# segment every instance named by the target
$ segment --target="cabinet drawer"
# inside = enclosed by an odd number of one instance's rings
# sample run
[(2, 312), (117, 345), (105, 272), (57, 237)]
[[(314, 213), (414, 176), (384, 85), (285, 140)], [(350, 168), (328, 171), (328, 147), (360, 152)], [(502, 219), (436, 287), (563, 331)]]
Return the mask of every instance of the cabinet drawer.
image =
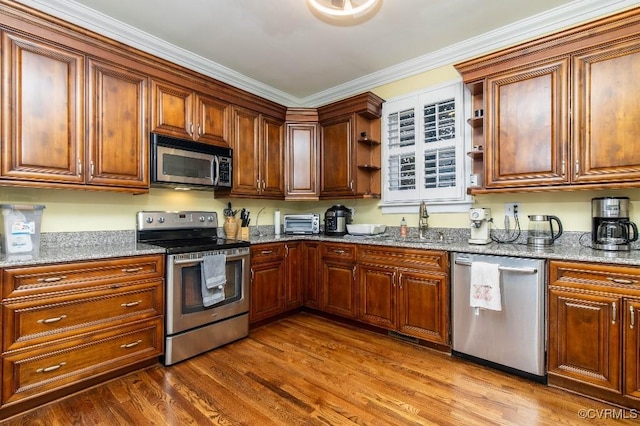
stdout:
[(272, 261), (275, 259), (280, 259), (284, 257), (285, 253), (285, 248), (284, 243), (270, 243), (266, 244), (259, 244), (251, 247), (251, 263)]
[(446, 252), (427, 250), (415, 249), (395, 248), (365, 245), (358, 248), (358, 261), (364, 263), (372, 263), (398, 267), (425, 270), (429, 270), (443, 272), (448, 271), (448, 258)]
[(29, 299), (15, 303), (5, 303), (3, 307), (4, 336), (3, 351), (9, 351), (62, 338), (69, 337), (103, 328), (127, 321), (163, 315), (163, 280), (155, 280), (137, 284), (116, 290), (106, 289), (104, 291), (69, 295), (61, 297), (41, 299)]
[(616, 293), (623, 293), (630, 296), (640, 297), (640, 268), (636, 267), (619, 265), (595, 264), (590, 264), (575, 262), (551, 261), (549, 264), (549, 285), (567, 287), (583, 290)]
[(14, 268), (8, 268), (3, 271), (3, 287), (2, 294), (4, 299), (18, 297), (33, 296), (51, 292), (80, 291), (87, 287), (121, 283), (129, 281), (156, 278), (162, 278), (164, 274), (164, 255), (153, 255), (151, 256), (138, 256), (106, 260), (90, 261), (74, 263)]
[(349, 261), (356, 261), (356, 245), (352, 244), (328, 243), (322, 243), (322, 257), (325, 258)]
[(86, 337), (66, 341), (57, 345), (51, 345), (28, 351), (24, 351), (3, 357), (3, 381), (2, 404), (11, 404), (72, 384), (142, 361), (161, 355), (163, 350), (162, 317), (156, 318), (122, 327), (113, 328), (105, 332), (95, 335), (89, 341)]

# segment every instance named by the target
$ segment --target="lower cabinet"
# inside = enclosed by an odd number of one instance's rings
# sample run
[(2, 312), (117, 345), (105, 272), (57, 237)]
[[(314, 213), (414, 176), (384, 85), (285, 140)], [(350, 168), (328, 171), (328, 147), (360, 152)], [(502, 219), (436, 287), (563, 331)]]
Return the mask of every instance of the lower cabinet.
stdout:
[(274, 243), (256, 244), (251, 247), (251, 272), (250, 323), (255, 323), (275, 316), (303, 305), (303, 290), (301, 286), (302, 266), (302, 242), (287, 242), (285, 243)]
[(8, 268), (2, 270), (2, 384), (0, 417), (4, 418), (144, 365), (155, 363), (163, 351), (164, 317), (164, 255), (150, 255), (62, 264)]
[(549, 266), (548, 375), (549, 384), (624, 405), (640, 408), (640, 335), (639, 331), (640, 309), (640, 268), (598, 264), (587, 264), (572, 262), (551, 261)]
[(321, 246), (321, 285), (320, 292), (319, 307), (322, 311), (339, 315), (343, 317), (356, 319), (358, 316), (358, 289), (356, 279), (356, 247), (354, 244), (334, 243), (325, 243), (323, 242)]
[(360, 246), (358, 250), (359, 288), (359, 321), (396, 331), (403, 334), (444, 345), (449, 345), (449, 305), (448, 258), (445, 252), (422, 250), (402, 249), (374, 246)]

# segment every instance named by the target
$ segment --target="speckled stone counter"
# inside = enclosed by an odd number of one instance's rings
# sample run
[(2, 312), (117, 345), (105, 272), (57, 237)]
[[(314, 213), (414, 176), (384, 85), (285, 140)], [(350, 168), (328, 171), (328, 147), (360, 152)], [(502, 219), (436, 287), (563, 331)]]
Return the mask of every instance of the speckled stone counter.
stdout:
[(35, 258), (29, 255), (25, 256), (17, 254), (7, 256), (4, 252), (0, 258), (0, 268), (67, 262), (141, 255), (164, 253), (164, 248), (145, 244), (136, 244), (134, 231), (100, 231), (96, 232), (58, 233), (42, 233), (39, 257)]
[(335, 237), (322, 235), (304, 236), (280, 235), (249, 236), (251, 244), (296, 240), (312, 240), (341, 242), (411, 248), (442, 250), (450, 252), (458, 252), (546, 259), (547, 260), (566, 260), (626, 265), (640, 266), (640, 247), (633, 245), (631, 251), (603, 251), (590, 248), (590, 235), (582, 233), (566, 233), (551, 246), (538, 249), (526, 245), (526, 237), (525, 233), (512, 243), (492, 243), (485, 245), (468, 244), (468, 230), (431, 230), (426, 240), (420, 240), (415, 232), (410, 232), (408, 237), (404, 238), (400, 237), (396, 229), (389, 229), (383, 235), (369, 237), (363, 236), (353, 236)]

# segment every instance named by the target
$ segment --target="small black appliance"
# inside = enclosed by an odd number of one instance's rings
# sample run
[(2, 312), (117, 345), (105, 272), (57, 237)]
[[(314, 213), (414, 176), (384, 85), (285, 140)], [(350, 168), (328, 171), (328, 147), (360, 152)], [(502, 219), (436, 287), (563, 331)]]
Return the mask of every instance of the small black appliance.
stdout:
[(638, 230), (636, 224), (629, 220), (629, 197), (601, 197), (592, 199), (592, 247), (598, 249), (612, 251), (626, 251), (630, 250), (630, 243), (638, 240)]
[(338, 204), (329, 208), (325, 213), (325, 235), (338, 236), (342, 236), (347, 234), (347, 229), (346, 225), (351, 223), (352, 219), (352, 214), (350, 209), (342, 205)]

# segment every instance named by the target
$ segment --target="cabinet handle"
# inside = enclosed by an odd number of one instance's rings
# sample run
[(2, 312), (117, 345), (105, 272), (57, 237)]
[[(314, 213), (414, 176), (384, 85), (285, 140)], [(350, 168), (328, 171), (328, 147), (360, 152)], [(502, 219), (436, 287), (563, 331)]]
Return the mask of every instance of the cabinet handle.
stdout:
[(287, 245), (285, 245), (285, 256), (288, 257), (289, 255), (289, 246)]
[(566, 172), (566, 167), (565, 160), (562, 160), (561, 167), (561, 172), (562, 176), (565, 176)]
[(337, 254), (341, 254), (339, 255), (345, 254), (345, 250), (341, 249), (334, 249), (333, 252)]
[(92, 160), (90, 163), (90, 176), (94, 177), (94, 163)]
[(197, 127), (198, 131), (198, 135), (199, 137), (202, 136), (201, 126), (200, 123)]
[(607, 280), (611, 281), (618, 284), (628, 284), (626, 285), (636, 284), (637, 282), (636, 280), (632, 280), (620, 278), (614, 278), (608, 277)]
[(78, 159), (78, 175), (79, 177), (82, 176), (82, 160), (80, 159)]
[(136, 342), (128, 343), (130, 344), (125, 344), (121, 345), (121, 348), (125, 348), (126, 349), (134, 347), (138, 345), (143, 341), (141, 340), (137, 340)]
[(617, 309), (616, 302), (612, 302), (612, 324), (616, 325)]
[(134, 268), (127, 268), (120, 270), (124, 273), (133, 273), (138, 272), (144, 269), (142, 268), (144, 267), (136, 267)]
[(262, 249), (261, 254), (265, 255), (272, 254), (273, 252), (273, 250), (263, 250)]
[(354, 282), (356, 279), (356, 266), (354, 265), (352, 269), (352, 275)]
[(189, 133), (192, 137), (193, 135), (193, 124), (191, 121), (189, 128)]
[(266, 188), (266, 183), (263, 179), (262, 184), (262, 190), (264, 191)]
[(62, 275), (64, 276), (55, 277), (41, 278), (36, 281), (40, 282), (44, 282), (47, 283), (60, 281), (67, 278), (67, 276)]
[(259, 178), (256, 182), (257, 192), (260, 192), (260, 181)]
[(349, 184), (349, 189), (352, 190), (353, 190), (353, 183), (354, 183), (352, 179)]
[(138, 305), (143, 301), (139, 300), (137, 301), (125, 303), (123, 303), (122, 302), (121, 307), (133, 307)]
[(39, 373), (43, 373), (54, 371), (60, 368), (65, 365), (66, 365), (66, 362), (61, 362), (61, 363), (49, 367), (41, 368), (37, 369), (36, 372)]
[(65, 318), (67, 318), (67, 315), (62, 315), (58, 317), (49, 318), (45, 319), (41, 319), (37, 321), (37, 323), (42, 324), (48, 324), (57, 322)]
[(635, 325), (635, 310), (633, 306), (631, 306), (629, 307), (630, 313), (630, 329), (633, 329)]
[(579, 162), (577, 159), (575, 162), (575, 175), (577, 176), (579, 173)]

